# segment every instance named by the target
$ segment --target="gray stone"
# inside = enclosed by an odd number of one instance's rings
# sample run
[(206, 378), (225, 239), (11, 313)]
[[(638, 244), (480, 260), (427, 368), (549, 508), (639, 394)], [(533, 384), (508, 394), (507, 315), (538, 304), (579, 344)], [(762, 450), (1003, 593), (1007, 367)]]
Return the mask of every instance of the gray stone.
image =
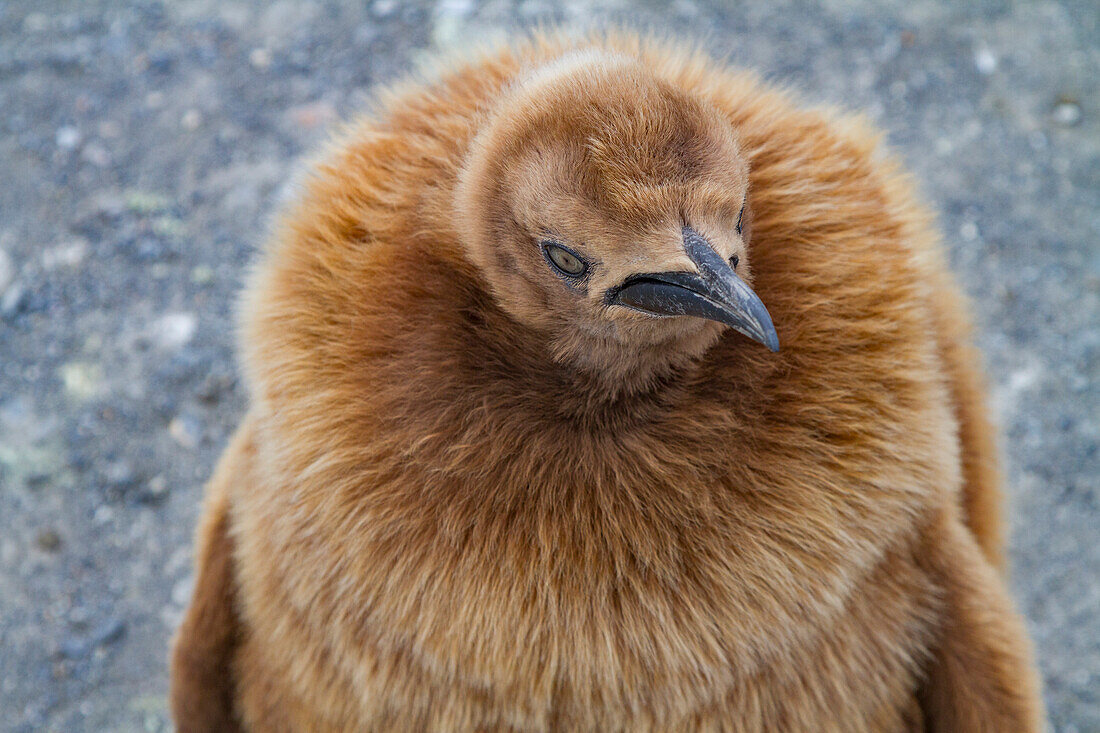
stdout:
[(26, 301), (27, 293), (26, 287), (19, 281), (10, 284), (0, 297), (0, 317), (9, 318), (18, 314), (22, 309)]
[(2, 248), (0, 248), (0, 294), (4, 293), (15, 277), (15, 267), (9, 254)]
[(126, 622), (120, 618), (110, 618), (95, 629), (90, 638), (94, 645), (107, 645), (119, 641), (125, 634), (127, 627)]
[(65, 636), (59, 643), (59, 652), (62, 657), (69, 659), (78, 659), (87, 656), (91, 650), (93, 646), (88, 638), (73, 636)]

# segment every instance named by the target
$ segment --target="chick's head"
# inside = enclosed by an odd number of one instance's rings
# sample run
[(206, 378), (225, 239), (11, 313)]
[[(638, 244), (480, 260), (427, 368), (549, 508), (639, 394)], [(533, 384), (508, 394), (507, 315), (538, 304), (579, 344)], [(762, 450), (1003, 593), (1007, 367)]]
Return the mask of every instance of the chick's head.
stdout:
[(775, 351), (779, 342), (766, 309), (751, 289), (748, 198), (749, 170), (730, 122), (707, 104), (628, 58), (578, 51), (524, 75), (488, 115), (467, 155), (456, 196), (456, 219), (465, 250), (503, 309), (519, 322), (550, 335), (559, 359), (581, 361), (631, 358), (625, 354), (675, 353), (680, 358), (701, 354), (724, 329), (731, 327)]

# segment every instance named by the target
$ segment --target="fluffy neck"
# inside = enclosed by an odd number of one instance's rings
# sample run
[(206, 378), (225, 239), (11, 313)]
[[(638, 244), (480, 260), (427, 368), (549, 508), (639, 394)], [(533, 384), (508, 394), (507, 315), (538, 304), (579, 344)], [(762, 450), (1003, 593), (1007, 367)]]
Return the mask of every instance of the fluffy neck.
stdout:
[[(657, 406), (676, 400), (698, 372), (705, 349), (714, 341), (715, 331), (703, 341), (692, 343), (667, 342), (649, 345), (634, 345), (580, 328), (564, 328), (553, 334), (522, 324), (504, 311), (490, 294), (473, 285), (473, 298), (461, 307), (468, 329), (462, 340), (445, 345), (460, 362), (470, 363), (478, 372), (478, 378), (509, 385), (516, 394), (523, 395), (526, 405), (581, 423), (629, 422)], [(462, 375), (442, 374), (440, 378), (449, 379)], [(452, 358), (443, 358), (441, 363), (450, 363)]]
[(717, 339), (718, 329), (710, 329), (654, 344), (643, 344), (626, 342), (576, 329), (551, 336), (549, 344), (553, 367), (564, 372), (590, 402), (605, 404), (642, 397), (666, 390), (691, 378), (697, 372), (702, 355)]

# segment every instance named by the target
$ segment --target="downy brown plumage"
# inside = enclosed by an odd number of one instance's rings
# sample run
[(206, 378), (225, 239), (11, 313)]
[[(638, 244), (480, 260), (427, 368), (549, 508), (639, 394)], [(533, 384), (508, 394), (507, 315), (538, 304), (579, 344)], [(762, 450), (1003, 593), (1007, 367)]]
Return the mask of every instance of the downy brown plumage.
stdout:
[(387, 95), (379, 112), (349, 131), (317, 170), (256, 269), (243, 300), (242, 350), (252, 406), (208, 488), (194, 598), (174, 645), (172, 705), (180, 730), (517, 730), (1039, 730), (1042, 712), (1029, 644), (1003, 584), (995, 457), (964, 306), (923, 208), (864, 122), (832, 112), (800, 109), (785, 95), (688, 50), (624, 34), (580, 40), (554, 36), (526, 40)]

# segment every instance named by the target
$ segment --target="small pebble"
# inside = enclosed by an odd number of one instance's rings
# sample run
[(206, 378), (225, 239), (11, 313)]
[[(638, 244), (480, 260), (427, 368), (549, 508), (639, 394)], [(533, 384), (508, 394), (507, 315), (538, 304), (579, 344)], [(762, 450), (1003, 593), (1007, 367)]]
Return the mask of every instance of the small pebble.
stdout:
[(152, 324), (150, 331), (151, 337), (160, 348), (167, 350), (174, 350), (186, 346), (193, 338), (198, 323), (195, 314), (182, 312), (164, 314)]
[(142, 503), (153, 505), (162, 503), (169, 496), (169, 491), (166, 479), (163, 475), (158, 475), (149, 480), (145, 490), (139, 498)]
[(371, 6), (371, 12), (377, 17), (386, 17), (393, 13), (396, 9), (398, 5), (397, 0), (375, 0)]
[(133, 213), (144, 216), (163, 211), (171, 207), (171, 201), (162, 195), (147, 191), (135, 190), (129, 192), (125, 198), (124, 207)]
[(136, 257), (139, 261), (148, 261), (157, 259), (163, 255), (165, 250), (165, 244), (157, 238), (145, 236), (139, 239), (134, 246)]
[(19, 313), (25, 303), (27, 293), (24, 285), (18, 281), (9, 286), (0, 299), (0, 316), (7, 318), (15, 315)]
[(25, 475), (24, 481), (27, 487), (33, 489), (39, 489), (43, 487), (49, 482), (51, 477), (48, 472), (40, 471), (32, 471)]
[(215, 275), (214, 270), (208, 266), (204, 265), (198, 265), (191, 270), (190, 279), (193, 284), (200, 285), (207, 285), (214, 281)]
[(1052, 117), (1057, 124), (1067, 127), (1078, 125), (1082, 118), (1082, 110), (1080, 106), (1077, 102), (1069, 100), (1064, 100), (1055, 105), (1052, 111)]
[(169, 435), (180, 445), (185, 448), (192, 449), (197, 446), (201, 436), (201, 426), (198, 420), (192, 416), (188, 415), (181, 415), (172, 419), (168, 427)]
[(219, 402), (224, 394), (232, 387), (233, 380), (231, 376), (224, 374), (208, 374), (196, 389), (196, 395), (199, 400), (206, 404), (213, 404)]
[(73, 659), (77, 659), (86, 656), (90, 651), (92, 646), (87, 639), (74, 636), (67, 636), (60, 641), (58, 651), (64, 658)]
[(62, 541), (59, 533), (55, 530), (51, 528), (39, 530), (35, 542), (39, 549), (48, 552), (57, 552), (61, 547)]
[(70, 610), (68, 614), (68, 620), (71, 625), (78, 629), (86, 628), (91, 618), (91, 612), (86, 606), (80, 605), (75, 605)]
[(132, 466), (127, 461), (115, 461), (108, 466), (105, 472), (105, 479), (109, 487), (119, 490), (125, 490), (137, 484), (138, 478)]
[(158, 217), (152, 221), (152, 231), (159, 237), (167, 239), (181, 239), (186, 231), (184, 223), (179, 218), (169, 215)]
[(187, 131), (195, 131), (202, 123), (202, 115), (200, 111), (192, 108), (186, 111), (182, 117), (180, 123), (182, 128)]
[(441, 0), (437, 6), (437, 12), (444, 14), (458, 16), (463, 16), (469, 14), (474, 8), (474, 4), (472, 0)]
[(42, 254), (42, 265), (44, 269), (51, 270), (68, 267), (75, 267), (83, 262), (89, 249), (87, 241), (82, 239), (76, 239), (60, 244), (45, 250)]
[(69, 151), (74, 149), (81, 143), (81, 135), (78, 129), (72, 126), (63, 126), (57, 130), (55, 138), (56, 144), (63, 150)]
[(10, 256), (5, 250), (0, 249), (0, 292), (2, 294), (15, 277), (15, 268)]
[(997, 58), (989, 48), (985, 47), (981, 47), (975, 53), (975, 65), (979, 73), (983, 75), (989, 75), (996, 71), (998, 64)]
[(175, 58), (167, 52), (154, 52), (149, 54), (148, 59), (148, 69), (154, 72), (164, 74), (170, 72), (175, 63)]
[(126, 624), (122, 619), (116, 618), (111, 618), (95, 630), (91, 637), (93, 644), (98, 645), (109, 644), (119, 640), (125, 634), (126, 628)]
[(101, 367), (95, 363), (74, 361), (63, 364), (57, 371), (67, 394), (74, 399), (82, 401), (91, 399), (99, 394), (103, 388), (104, 380)]
[(259, 70), (264, 70), (270, 67), (272, 61), (270, 52), (266, 49), (262, 48), (257, 48), (252, 50), (249, 56), (249, 61), (252, 66)]
[(148, 484), (149, 493), (155, 496), (162, 496), (167, 495), (168, 491), (167, 482), (165, 478), (161, 473), (151, 478)]

